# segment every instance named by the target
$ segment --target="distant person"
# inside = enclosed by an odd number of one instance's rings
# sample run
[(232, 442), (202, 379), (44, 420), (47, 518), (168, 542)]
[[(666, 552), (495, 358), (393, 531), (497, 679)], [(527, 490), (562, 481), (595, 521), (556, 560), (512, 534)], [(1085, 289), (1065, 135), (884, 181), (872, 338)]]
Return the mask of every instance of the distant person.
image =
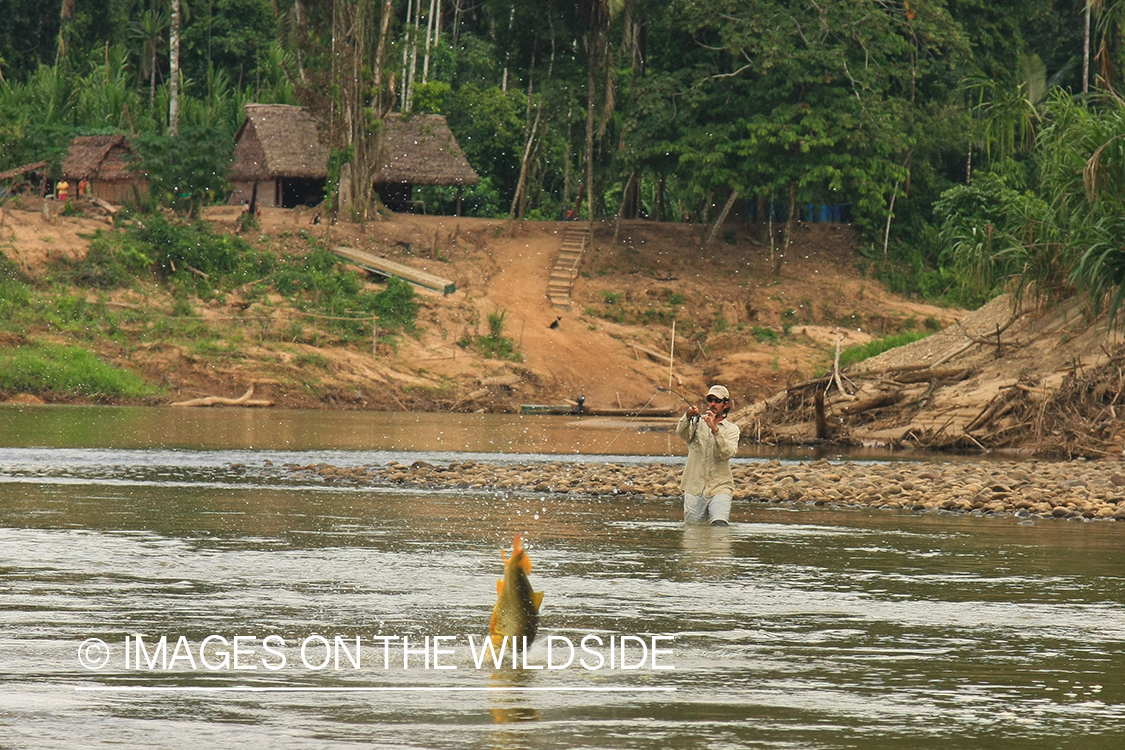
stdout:
[(708, 390), (706, 412), (701, 414), (699, 408), (692, 404), (676, 425), (676, 433), (688, 443), (688, 454), (680, 487), (684, 494), (684, 518), (686, 523), (709, 523), (713, 526), (728, 526), (734, 483), (729, 461), (737, 451), (740, 432), (738, 426), (725, 420), (732, 405), (728, 389), (721, 385), (714, 385)]
[(56, 184), (56, 199), (60, 202), (64, 203), (68, 200), (70, 184), (66, 180), (62, 180)]

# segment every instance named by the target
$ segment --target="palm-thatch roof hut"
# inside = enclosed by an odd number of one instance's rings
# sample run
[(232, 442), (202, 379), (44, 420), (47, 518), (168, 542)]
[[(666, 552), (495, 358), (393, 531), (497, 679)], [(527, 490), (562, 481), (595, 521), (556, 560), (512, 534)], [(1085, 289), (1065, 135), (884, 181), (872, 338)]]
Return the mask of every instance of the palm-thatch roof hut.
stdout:
[(68, 154), (62, 165), (63, 178), (71, 183), (73, 194), (78, 194), (78, 184), (84, 180), (88, 182), (87, 193), (112, 203), (120, 203), (139, 200), (140, 194), (147, 191), (147, 178), (144, 172), (134, 170), (131, 149), (123, 135), (101, 135), (97, 136), (80, 136), (73, 139), (69, 147)]
[(413, 186), (418, 185), (464, 186), (479, 184), (480, 178), (471, 166), (449, 127), (443, 115), (416, 115), (405, 117), (394, 113), (384, 119), (385, 128), (380, 161), (374, 180), (374, 186), (385, 206), (395, 211), (409, 211), (413, 209)]
[(235, 190), (230, 203), (250, 204), (256, 187), (258, 205), (291, 208), (300, 205), (314, 205), (323, 201), (328, 170), (328, 150), (320, 138), (315, 122), (304, 107), (270, 104), (247, 104), (245, 108), (246, 118), (235, 136), (236, 143), (230, 178)]

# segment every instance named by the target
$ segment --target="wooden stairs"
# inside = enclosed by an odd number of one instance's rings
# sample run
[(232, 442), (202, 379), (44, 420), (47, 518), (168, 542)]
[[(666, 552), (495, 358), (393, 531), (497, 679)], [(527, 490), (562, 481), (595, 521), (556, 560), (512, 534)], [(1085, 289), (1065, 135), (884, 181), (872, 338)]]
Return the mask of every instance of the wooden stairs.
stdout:
[(570, 294), (575, 280), (579, 272), (585, 249), (589, 241), (589, 228), (584, 225), (580, 227), (567, 227), (564, 233), (561, 250), (548, 280), (547, 295), (553, 307), (569, 309), (571, 305)]

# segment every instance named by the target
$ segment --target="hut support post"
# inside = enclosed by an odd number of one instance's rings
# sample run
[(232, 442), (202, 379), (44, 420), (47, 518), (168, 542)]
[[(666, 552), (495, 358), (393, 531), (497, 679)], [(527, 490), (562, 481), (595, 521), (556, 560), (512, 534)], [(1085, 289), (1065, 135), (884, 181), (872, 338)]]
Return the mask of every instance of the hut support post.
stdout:
[(462, 205), (463, 186), (458, 184), (457, 194), (456, 211), (455, 216), (461, 217)]

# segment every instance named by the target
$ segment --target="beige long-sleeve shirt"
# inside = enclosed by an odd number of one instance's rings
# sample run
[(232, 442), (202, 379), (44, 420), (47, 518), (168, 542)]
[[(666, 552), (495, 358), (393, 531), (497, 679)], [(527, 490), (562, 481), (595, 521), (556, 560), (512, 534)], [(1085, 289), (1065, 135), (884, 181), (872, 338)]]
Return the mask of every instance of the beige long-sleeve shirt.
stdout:
[(693, 495), (711, 497), (718, 494), (733, 494), (734, 482), (729, 462), (737, 450), (740, 433), (738, 426), (724, 419), (718, 426), (718, 433), (714, 434), (702, 419), (691, 421), (685, 413), (676, 426), (676, 433), (688, 443), (688, 455), (680, 486), (681, 491)]

